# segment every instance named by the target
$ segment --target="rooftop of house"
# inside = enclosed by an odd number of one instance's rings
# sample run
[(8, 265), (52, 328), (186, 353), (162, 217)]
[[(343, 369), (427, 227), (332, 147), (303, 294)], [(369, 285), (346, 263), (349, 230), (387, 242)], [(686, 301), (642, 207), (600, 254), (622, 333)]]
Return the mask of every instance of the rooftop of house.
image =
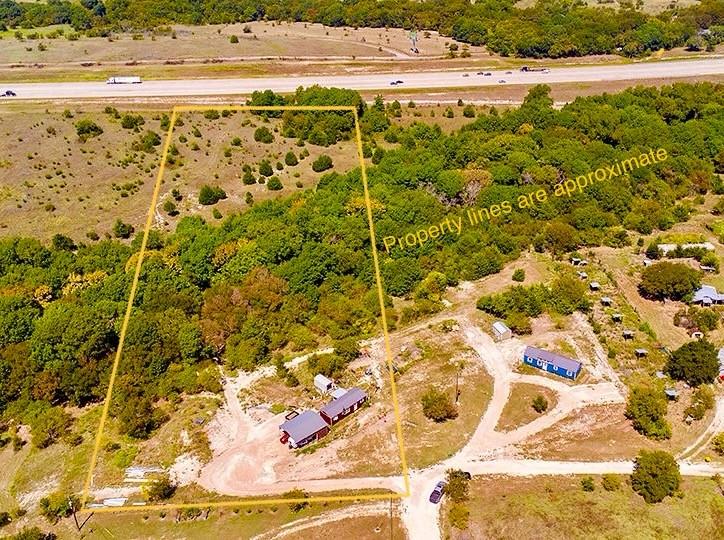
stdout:
[(316, 433), (327, 426), (327, 424), (317, 411), (305, 410), (297, 416), (291, 419), (286, 421), (280, 425), (280, 429), (288, 434), (290, 438), (296, 441), (301, 441)]
[(364, 391), (359, 388), (355, 387), (350, 389), (342, 396), (333, 400), (320, 409), (320, 413), (324, 413), (329, 418), (333, 418), (343, 412), (343, 411), (359, 401), (366, 399), (367, 395)]

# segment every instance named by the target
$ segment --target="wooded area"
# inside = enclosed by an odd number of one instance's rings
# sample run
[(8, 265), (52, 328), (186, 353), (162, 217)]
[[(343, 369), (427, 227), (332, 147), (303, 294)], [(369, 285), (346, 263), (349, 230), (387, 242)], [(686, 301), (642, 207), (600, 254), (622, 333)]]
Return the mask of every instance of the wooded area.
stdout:
[[(0, 4), (0, 26), (29, 28), (64, 23), (90, 35), (105, 36), (113, 31), (146, 29), (168, 24), (220, 24), (265, 20), (321, 23), (328, 26), (387, 27), (436, 31), (465, 43), (487, 46), (489, 50), (505, 56), (540, 57), (566, 57), (608, 53), (638, 56), (660, 49), (686, 45), (696, 50), (713, 47), (724, 40), (724, 7), (719, 0), (705, 0), (691, 7), (670, 9), (656, 16), (646, 14), (631, 7), (619, 10), (603, 7), (589, 7), (581, 2), (567, 0), (541, 1), (526, 9), (515, 7), (516, 0), (451, 1), (441, 0), (354, 0), (343, 2), (336, 0), (244, 0), (232, 2), (221, 0), (192, 1), (186, 0), (83, 0), (78, 4), (64, 0), (45, 3), (2, 0)], [(699, 36), (699, 30), (709, 30)]]
[[(628, 229), (648, 233), (687, 219), (696, 201), (690, 195), (724, 189), (715, 173), (724, 173), (724, 86), (702, 83), (631, 89), (616, 95), (581, 98), (555, 111), (546, 86), (532, 88), (522, 107), (501, 113), (491, 109), (455, 133), (444, 134), (438, 126), (419, 123), (401, 129), (369, 118), (386, 119), (381, 99), (367, 109), (354, 92), (345, 93), (347, 103), (361, 106), (366, 149), (378, 148), (376, 164), (369, 169), (370, 194), (380, 253), (383, 236), (411, 231), (469, 207), (483, 207), (527, 193), (651, 147), (665, 147), (671, 157), (664, 162), (536, 207), (515, 211), (441, 239), (380, 258), (385, 293), (413, 300), (398, 313), (387, 297), (389, 327), (439, 309), (440, 292), (446, 286), (494, 273), (529, 247), (558, 256), (584, 246), (628, 244)], [(146, 437), (164, 418), (154, 412), (157, 399), (219, 388), (214, 362), (249, 370), (295, 351), (308, 351), (329, 342), (348, 350), (350, 339), (374, 336), (379, 330), (379, 314), (360, 170), (342, 174), (332, 171), (322, 177), (317, 189), (258, 204), (213, 226), (197, 217), (184, 217), (173, 234), (151, 233), (111, 408), (124, 433)], [(49, 247), (32, 238), (7, 238), (0, 241), (0, 412), (4, 419), (49, 427), (53, 439), (66, 433), (69, 421), (61, 415), (60, 405), (83, 405), (103, 399), (141, 239), (138, 235), (132, 241), (104, 240), (86, 244), (58, 235)], [(519, 296), (530, 317), (547, 308), (564, 314), (586, 307), (579, 282), (557, 281), (552, 295), (542, 288), (515, 289), (507, 295), (486, 300), (485, 308), (504, 317)], [(336, 112), (315, 117), (315, 128), (332, 141), (346, 137), (348, 126)], [(329, 371), (341, 370), (353, 354), (329, 360)], [(338, 90), (315, 89), (309, 95), (339, 99)], [(304, 125), (310, 120), (298, 112), (286, 119), (293, 125)], [(384, 129), (385, 151), (375, 129)]]

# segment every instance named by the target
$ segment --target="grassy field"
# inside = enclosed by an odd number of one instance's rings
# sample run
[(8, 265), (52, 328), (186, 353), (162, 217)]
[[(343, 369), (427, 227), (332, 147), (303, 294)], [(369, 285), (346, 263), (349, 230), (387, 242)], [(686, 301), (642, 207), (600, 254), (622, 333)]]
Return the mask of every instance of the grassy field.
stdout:
[(496, 427), (496, 431), (510, 431), (529, 423), (542, 415), (535, 411), (532, 406), (532, 401), (536, 396), (541, 395), (548, 401), (548, 410), (553, 409), (557, 402), (557, 396), (555, 392), (548, 388), (536, 385), (525, 383), (518, 383), (513, 385), (511, 392)]
[(702, 478), (684, 478), (681, 486), (683, 498), (668, 498), (658, 504), (648, 504), (630, 489), (625, 477), (620, 477), (624, 483), (618, 491), (608, 492), (601, 487), (601, 477), (595, 477), (595, 491), (583, 492), (580, 483), (581, 477), (548, 477), (528, 478), (488, 477), (474, 479), (470, 485), (471, 500), (466, 504), (470, 510), (470, 525), (467, 531), (452, 529), (447, 518), (448, 502), (443, 508), (444, 530), (450, 540), (461, 540), (465, 538), (494, 538), (498, 540), (529, 538), (538, 540), (571, 539), (618, 539), (635, 540), (710, 538), (721, 538), (724, 533), (724, 496), (714, 480)]
[[(1, 152), (0, 171), (6, 179), (0, 191), (0, 236), (27, 235), (47, 239), (55, 233), (64, 233), (79, 241), (87, 241), (87, 234), (109, 235), (116, 219), (132, 224), (138, 232), (145, 222), (160, 159), (161, 146), (165, 133), (162, 122), (165, 111), (152, 106), (107, 113), (98, 105), (68, 108), (20, 107), (13, 105), (0, 111)], [(256, 143), (253, 138), (255, 128), (263, 124), (260, 118), (246, 113), (210, 120), (199, 114), (182, 115), (186, 122), (176, 128), (174, 141), (179, 151), (175, 165), (168, 167), (160, 203), (164, 202), (172, 188), (179, 189), (182, 199), (177, 205), (180, 214), (158, 219), (158, 224), (171, 228), (183, 215), (198, 214), (213, 221), (212, 207), (198, 205), (198, 194), (201, 186), (206, 183), (221, 186), (229, 197), (214, 207), (224, 215), (246, 209), (245, 193), (251, 192), (255, 201), (286, 195), (313, 187), (322, 175), (311, 170), (312, 161), (323, 152), (333, 158), (334, 170), (341, 171), (358, 166), (356, 147), (351, 140), (326, 148), (312, 145), (296, 146), (294, 139), (285, 139), (277, 133), (272, 144)], [(243, 163), (256, 168), (262, 158), (283, 163), (287, 150), (293, 150), (297, 156), (308, 153), (296, 166), (275, 170), (284, 187), (274, 192), (264, 184), (243, 185), (241, 180)], [(77, 135), (75, 125), (82, 120), (91, 120), (103, 130), (101, 134), (84, 141)], [(140, 116), (143, 123), (136, 128), (123, 129), (120, 119), (126, 112)], [(141, 137), (149, 131), (155, 132), (157, 138), (153, 145), (141, 148)], [(272, 120), (266, 127), (278, 131), (277, 120)], [(236, 136), (239, 141), (236, 147), (231, 142)]]
[[(408, 466), (418, 468), (426, 467), (452, 455), (463, 446), (472, 435), (483, 413), (492, 394), (492, 380), (469, 349), (456, 337), (431, 328), (415, 334), (414, 340), (407, 343), (407, 347), (419, 348), (420, 355), (396, 354), (396, 363), (399, 369), (396, 380), (403, 435)], [(422, 395), (431, 387), (436, 387), (454, 399), (456, 383), (456, 377), (461, 361), (463, 366), (460, 372), (459, 385), (460, 394), (457, 418), (443, 422), (437, 423), (423, 416), (421, 401)], [(387, 423), (387, 428), (382, 432), (373, 434), (361, 444), (345, 449), (345, 458), (353, 464), (358, 461), (369, 466), (363, 457), (374, 451), (375, 455), (393, 454), (397, 444), (392, 421)], [(377, 463), (366, 472), (377, 474), (399, 473), (399, 461), (387, 464)], [(402, 346), (401, 342), (393, 346), (396, 351)]]
[[(72, 518), (63, 520), (54, 526), (35, 516), (26, 516), (13, 525), (3, 528), (3, 534), (9, 534), (25, 526), (38, 525), (42, 530), (55, 532), (60, 540), (82, 539), (95, 540), (123, 539), (128, 540), (154, 539), (181, 540), (205, 540), (209, 538), (238, 539), (248, 539), (257, 535), (268, 533), (297, 520), (324, 519), (325, 513), (348, 507), (350, 503), (313, 503), (301, 511), (293, 512), (288, 505), (260, 506), (205, 510), (196, 518), (175, 510), (164, 512), (139, 512), (119, 514), (105, 513), (92, 515), (79, 534), (75, 528)], [(365, 534), (365, 527), (380, 525), (389, 536), (388, 520), (385, 515), (378, 518), (353, 518), (338, 522), (341, 527), (348, 529), (359, 526), (361, 534)], [(396, 518), (393, 522), (394, 538), (403, 539), (399, 522)], [(84, 519), (87, 515), (80, 515), (78, 519)]]

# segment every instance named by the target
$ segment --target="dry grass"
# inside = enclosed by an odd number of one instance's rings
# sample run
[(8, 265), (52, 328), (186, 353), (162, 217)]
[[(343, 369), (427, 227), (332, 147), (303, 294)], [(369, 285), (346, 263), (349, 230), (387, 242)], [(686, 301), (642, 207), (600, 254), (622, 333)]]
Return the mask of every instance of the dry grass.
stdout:
[[(153, 130), (163, 139), (161, 116), (169, 110), (152, 105), (139, 105), (118, 112), (140, 114), (145, 120), (139, 132), (121, 128), (120, 121), (103, 112), (101, 105), (69, 106), (71, 118), (64, 115), (64, 107), (20, 106), (16, 104), (0, 110), (0, 168), (4, 181), (0, 194), (0, 236), (23, 235), (48, 239), (55, 233), (68, 234), (77, 241), (87, 241), (86, 234), (91, 231), (101, 235), (110, 235), (113, 223), (118, 219), (131, 224), (140, 232), (145, 222), (160, 159), (161, 145), (154, 147), (152, 152), (134, 150), (132, 146), (146, 130)], [(252, 124), (243, 127), (240, 114), (208, 121), (200, 114), (185, 114), (186, 124), (178, 127), (174, 133), (184, 164), (169, 168), (161, 194), (160, 204), (174, 186), (184, 195), (177, 218), (166, 216), (166, 227), (170, 230), (183, 215), (199, 214), (213, 222), (212, 208), (198, 205), (198, 192), (203, 184), (219, 185), (226, 190), (229, 198), (215, 206), (224, 215), (249, 208), (244, 199), (245, 192), (251, 192), (256, 201), (287, 195), (314, 187), (322, 174), (311, 171), (311, 161), (324, 152), (334, 160), (334, 170), (343, 171), (358, 165), (357, 151), (351, 140), (327, 148), (310, 145), (296, 147), (294, 139), (284, 139), (277, 134), (274, 144), (265, 145), (253, 141), (254, 125), (262, 125), (259, 117), (252, 117)], [(279, 191), (269, 191), (265, 185), (244, 186), (240, 180), (242, 163), (256, 166), (262, 157), (283, 162), (285, 153), (291, 149), (298, 155), (304, 148), (311, 154), (296, 166), (276, 172), (285, 187)], [(75, 123), (81, 119), (91, 119), (104, 130), (101, 135), (82, 142), (76, 134)], [(233, 136), (243, 141), (240, 147), (230, 147)], [(202, 136), (196, 138), (189, 133), (194, 125)], [(189, 138), (186, 144), (178, 142), (181, 134)], [(223, 155), (226, 148), (232, 148), (230, 159)], [(199, 146), (198, 150), (191, 150), (192, 142)]]
[(393, 538), (397, 540), (407, 539), (407, 533), (399, 517), (393, 515), (392, 520), (386, 515), (378, 516), (362, 516), (340, 520), (315, 527), (310, 527), (296, 533), (282, 536), (283, 540), (307, 540), (311, 538), (322, 540), (337, 540), (341, 538), (354, 538), (358, 540), (379, 540), (387, 538)]
[(527, 424), (531, 422), (545, 413), (539, 413), (534, 410), (532, 406), (533, 399), (539, 395), (543, 396), (548, 402), (548, 410), (554, 409), (558, 400), (556, 392), (546, 387), (525, 383), (516, 383), (512, 387), (508, 400), (499, 419), (495, 430), (505, 432), (510, 431)]
[(723, 537), (722, 516), (724, 512), (724, 502), (715, 482), (707, 478), (684, 478), (681, 487), (684, 494), (683, 498), (668, 498), (658, 504), (648, 504), (629, 487), (626, 477), (619, 477), (624, 482), (620, 489), (610, 492), (603, 490), (600, 477), (594, 477), (595, 492), (584, 492), (581, 488), (581, 476), (528, 478), (492, 477), (475, 478), (471, 483), (471, 500), (466, 504), (470, 509), (470, 528), (464, 532), (451, 529), (444, 506), (443, 528), (452, 540), (462, 540), (466, 538), (493, 538), (503, 540), (523, 538), (535, 538), (539, 540), (576, 539), (652, 539), (657, 538), (678, 539)]

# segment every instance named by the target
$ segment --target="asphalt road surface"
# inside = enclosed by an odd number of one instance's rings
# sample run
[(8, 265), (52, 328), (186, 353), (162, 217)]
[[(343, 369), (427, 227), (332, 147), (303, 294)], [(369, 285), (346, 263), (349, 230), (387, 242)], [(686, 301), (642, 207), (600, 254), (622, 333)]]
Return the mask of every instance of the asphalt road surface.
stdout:
[[(546, 83), (583, 82), (591, 83), (622, 80), (639, 80), (724, 74), (724, 58), (711, 58), (700, 60), (668, 61), (618, 65), (563, 67), (554, 67), (547, 73), (498, 70), (489, 72), (490, 76), (478, 75), (476, 71), (445, 71), (396, 74), (370, 74), (330, 76), (278, 77), (166, 80), (147, 81), (140, 84), (107, 84), (103, 82), (21, 83), (0, 86), (0, 93), (9, 90), (15, 91), (18, 96), (0, 100), (76, 98), (161, 97), (215, 96), (241, 94), (245, 95), (257, 90), (270, 89), (277, 92), (293, 92), (297, 87), (318, 84), (328, 87), (340, 87), (358, 90), (454, 88)], [(394, 86), (391, 82), (399, 80), (403, 82)]]

